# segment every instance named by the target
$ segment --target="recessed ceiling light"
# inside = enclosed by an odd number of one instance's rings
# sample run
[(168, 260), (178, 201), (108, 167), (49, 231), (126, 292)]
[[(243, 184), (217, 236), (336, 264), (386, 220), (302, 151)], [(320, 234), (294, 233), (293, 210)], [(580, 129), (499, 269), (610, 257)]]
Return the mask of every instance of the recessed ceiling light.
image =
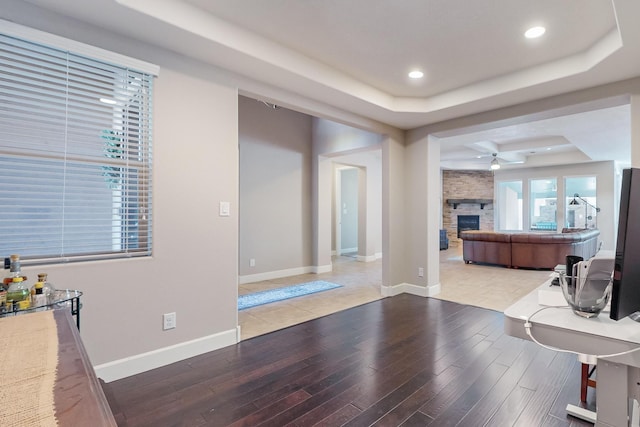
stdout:
[(545, 27), (540, 26), (536, 26), (527, 30), (524, 34), (526, 38), (536, 38), (542, 36), (545, 32), (546, 31)]
[(423, 71), (415, 70), (410, 72), (409, 72), (408, 76), (413, 79), (418, 79), (423, 77), (424, 75)]

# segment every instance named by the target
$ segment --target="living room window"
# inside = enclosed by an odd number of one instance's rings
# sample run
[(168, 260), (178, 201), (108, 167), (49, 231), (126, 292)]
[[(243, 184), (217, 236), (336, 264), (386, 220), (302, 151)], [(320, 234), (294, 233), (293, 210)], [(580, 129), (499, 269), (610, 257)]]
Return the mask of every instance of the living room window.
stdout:
[(498, 218), (498, 230), (503, 231), (519, 231), (523, 230), (523, 185), (520, 179), (515, 181), (511, 181), (499, 182), (497, 186), (498, 196), (497, 194)]
[(596, 196), (597, 192), (597, 178), (594, 176), (585, 176), (581, 177), (565, 177), (565, 193), (566, 197), (565, 206), (566, 211), (565, 216), (565, 227), (570, 228), (597, 228), (597, 200)]
[[(47, 42), (19, 37), (6, 29), (25, 32), (24, 28), (2, 21), (0, 27), (0, 179), (3, 184), (0, 188), (0, 257), (16, 253), (27, 259), (36, 259), (42, 262), (61, 262), (105, 258), (151, 255), (152, 216), (151, 141), (153, 71), (135, 69), (128, 62), (145, 67), (145, 63), (78, 43), (29, 29), (27, 33)], [(73, 53), (75, 47), (83, 54)]]
[(531, 203), (530, 208), (530, 229), (537, 231), (557, 231), (557, 178), (547, 178), (545, 179), (534, 179), (530, 180), (530, 199)]

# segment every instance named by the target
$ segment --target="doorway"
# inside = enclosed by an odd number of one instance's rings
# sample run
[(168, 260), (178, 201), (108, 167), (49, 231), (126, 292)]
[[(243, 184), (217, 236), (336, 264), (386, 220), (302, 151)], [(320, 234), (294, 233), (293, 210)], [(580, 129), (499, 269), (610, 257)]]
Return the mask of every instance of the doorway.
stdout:
[(358, 202), (359, 198), (358, 189), (358, 168), (346, 166), (338, 166), (336, 169), (335, 181), (336, 179), (335, 192), (335, 237), (335, 251), (337, 256), (344, 256), (357, 257), (358, 251), (358, 227), (359, 209)]

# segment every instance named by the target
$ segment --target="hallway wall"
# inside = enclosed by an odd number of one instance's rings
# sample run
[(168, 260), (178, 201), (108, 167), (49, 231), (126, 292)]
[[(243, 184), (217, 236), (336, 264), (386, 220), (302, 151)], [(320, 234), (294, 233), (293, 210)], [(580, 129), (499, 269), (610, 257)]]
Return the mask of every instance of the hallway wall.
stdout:
[(273, 109), (254, 99), (239, 96), (240, 197), (239, 260), (240, 282), (263, 279), (265, 274), (291, 275), (305, 273), (312, 263), (311, 166), (311, 117), (285, 108)]
[[(252, 98), (239, 96), (240, 203), (239, 284), (312, 272), (331, 271), (330, 248), (328, 248), (326, 261), (320, 264), (316, 263), (312, 255), (317, 241), (314, 237), (314, 207), (313, 176), (318, 173), (313, 166), (314, 150), (320, 150), (332, 162), (367, 168), (366, 218), (364, 222), (365, 245), (357, 252), (372, 261), (381, 251), (381, 182), (380, 135), (304, 114), (284, 108), (273, 109)], [(329, 189), (323, 212), (331, 207), (333, 176), (322, 174), (323, 185)], [(326, 242), (333, 242), (333, 230), (331, 226), (326, 231)]]

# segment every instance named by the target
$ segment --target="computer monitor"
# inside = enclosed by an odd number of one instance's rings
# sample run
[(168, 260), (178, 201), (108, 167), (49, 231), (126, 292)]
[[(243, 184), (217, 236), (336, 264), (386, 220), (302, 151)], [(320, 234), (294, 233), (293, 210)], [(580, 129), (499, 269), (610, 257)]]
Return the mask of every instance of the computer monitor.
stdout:
[(628, 316), (637, 321), (640, 314), (633, 314), (640, 311), (640, 168), (623, 169), (618, 227), (613, 278), (610, 318), (614, 320), (619, 320)]

